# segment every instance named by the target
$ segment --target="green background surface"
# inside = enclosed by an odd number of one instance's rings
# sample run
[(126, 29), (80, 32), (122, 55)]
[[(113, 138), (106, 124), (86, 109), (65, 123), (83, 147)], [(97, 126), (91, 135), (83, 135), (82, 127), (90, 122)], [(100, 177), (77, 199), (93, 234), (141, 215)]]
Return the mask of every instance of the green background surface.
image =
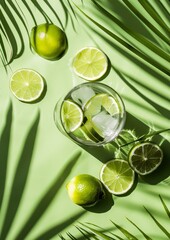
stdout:
[[(20, 239), (34, 240), (48, 229), (54, 229), (52, 236), (47, 236), (39, 239), (59, 239), (58, 233), (61, 231), (65, 237), (67, 230), (77, 236), (81, 234), (75, 227), (76, 221), (94, 223), (102, 227), (107, 231), (113, 230), (116, 234), (120, 232), (114, 227), (110, 219), (132, 232), (137, 238), (141, 239), (141, 233), (131, 224), (127, 221), (126, 217), (133, 221), (155, 240), (168, 239), (155, 224), (143, 207), (147, 208), (158, 217), (165, 228), (169, 229), (169, 221), (162, 208), (159, 197), (159, 193), (170, 208), (170, 177), (170, 132), (162, 133), (161, 145), (165, 155), (163, 163), (157, 172), (144, 180), (139, 179), (132, 192), (126, 196), (121, 197), (111, 196), (95, 207), (87, 210), (73, 204), (69, 199), (64, 185), (74, 176), (84, 172), (99, 177), (99, 173), (103, 163), (115, 156), (111, 150), (105, 151), (101, 149), (90, 149), (86, 151), (61, 134), (55, 126), (53, 118), (53, 111), (57, 100), (73, 87), (85, 81), (72, 74), (71, 61), (76, 52), (85, 46), (96, 46), (103, 50), (109, 58), (111, 65), (110, 72), (102, 82), (107, 84), (116, 90), (123, 98), (127, 112), (127, 120), (125, 128), (135, 131), (138, 136), (149, 133), (149, 129), (157, 130), (170, 128), (170, 80), (168, 75), (132, 52), (114, 39), (84, 16), (82, 12), (70, 1), (48, 1), (43, 1), (36, 6), (31, 0), (27, 1), (29, 8), (21, 1), (17, 0), (12, 3), (8, 2), (6, 6), (2, 3), (2, 12), (8, 24), (4, 25), (2, 20), (3, 29), (11, 29), (16, 39), (18, 51), (23, 48), (23, 52), (20, 57), (13, 56), (10, 64), (5, 68), (2, 60), (0, 67), (0, 128), (1, 132), (0, 183), (2, 204), (0, 210), (0, 229), (8, 234), (5, 240), (14, 240), (29, 218), (32, 219), (27, 226), (25, 235), (21, 235)], [(61, 27), (62, 22), (68, 39), (68, 49), (65, 55), (58, 61), (49, 61), (42, 58), (32, 52), (29, 46), (29, 39), (26, 28), (30, 31), (35, 24), (34, 17), (38, 25), (46, 21), (43, 15), (42, 8), (53, 23)], [(18, 101), (11, 93), (9, 87), (10, 77), (14, 71), (21, 68), (30, 68), (36, 70), (44, 77), (47, 88), (44, 98), (39, 102), (32, 104), (28, 104)], [(106, 0), (98, 2), (131, 30), (150, 40), (157, 46), (169, 55), (170, 50), (168, 45), (130, 11), (123, 1), (116, 0), (112, 1)], [(153, 51), (148, 49), (144, 44), (134, 40), (132, 35), (125, 32), (114, 23), (110, 16), (100, 12), (98, 8), (89, 1), (74, 1), (80, 9), (97, 22), (133, 46), (141, 52), (158, 62), (168, 70), (170, 64)], [(150, 1), (165, 23), (167, 21), (170, 8), (167, 0), (157, 1)], [(138, 1), (132, 0), (129, 2), (144, 16), (164, 35), (168, 38), (164, 30), (146, 11)], [(1, 46), (3, 41), (7, 54), (7, 58), (10, 59), (14, 45), (11, 46), (10, 42), (2, 33)], [(76, 163), (63, 172), (64, 167), (81, 151), (81, 155)], [(23, 37), (23, 44), (16, 25), (18, 25)], [(16, 24), (11, 18), (8, 11), (16, 18)], [(63, 7), (62, 3), (66, 6), (68, 11)], [(23, 22), (27, 25), (25, 29)], [(43, 198), (47, 192), (46, 198)]]

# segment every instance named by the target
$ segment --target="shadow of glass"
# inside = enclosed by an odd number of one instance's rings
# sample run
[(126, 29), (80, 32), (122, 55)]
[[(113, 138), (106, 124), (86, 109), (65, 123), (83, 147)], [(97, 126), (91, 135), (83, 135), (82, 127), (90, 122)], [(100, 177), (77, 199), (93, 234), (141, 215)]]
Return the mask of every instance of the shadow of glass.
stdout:
[[(90, 146), (84, 146), (80, 145), (81, 149), (82, 148), (89, 153), (102, 162), (105, 163), (110, 160), (114, 158), (117, 151), (118, 146), (115, 141), (111, 141), (113, 142), (107, 144), (103, 146), (92, 147)], [(138, 126), (135, 130), (135, 132), (136, 136), (140, 136), (145, 134), (149, 132), (149, 130), (148, 126), (147, 126), (139, 120), (130, 114), (128, 113), (127, 112), (126, 121), (124, 128), (125, 131), (130, 129), (134, 130), (134, 126)]]
[(79, 151), (73, 155), (63, 169), (59, 173), (54, 181), (44, 194), (42, 198), (40, 200), (36, 205), (28, 218), (17, 235), (14, 239), (17, 240), (25, 239), (28, 234), (31, 230), (36, 224), (45, 212), (56, 195), (60, 189), (65, 180), (70, 173), (72, 169), (78, 160), (81, 154), (81, 152)]
[(11, 129), (12, 121), (12, 106), (11, 101), (10, 103), (7, 114), (6, 118), (6, 122), (0, 138), (0, 147), (1, 151), (0, 158), (0, 213), (1, 211), (1, 207), (3, 199), (5, 187), (7, 171), (8, 161), (9, 146), (10, 142)]
[(72, 216), (59, 224), (54, 226), (35, 238), (37, 240), (47, 240), (51, 239), (55, 236), (61, 232), (70, 225), (71, 225), (77, 220), (81, 218), (86, 212), (87, 211), (83, 211), (81, 212), (80, 212)]
[(33, 153), (36, 136), (39, 120), (39, 113), (29, 131), (24, 144), (16, 169), (10, 194), (7, 208), (1, 232), (1, 239), (6, 239), (6, 237), (11, 227), (17, 212), (24, 190), (28, 175)]

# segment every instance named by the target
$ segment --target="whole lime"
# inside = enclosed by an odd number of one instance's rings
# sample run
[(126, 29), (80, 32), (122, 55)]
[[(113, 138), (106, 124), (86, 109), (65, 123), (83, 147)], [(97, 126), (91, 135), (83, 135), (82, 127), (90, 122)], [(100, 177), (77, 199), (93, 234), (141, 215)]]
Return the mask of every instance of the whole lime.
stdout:
[(88, 174), (81, 174), (77, 176), (76, 176), (70, 180), (66, 186), (68, 193), (68, 194), (70, 198), (73, 202), (74, 203), (78, 205), (88, 207), (93, 206), (99, 201), (104, 198), (105, 194), (103, 189), (102, 184), (98, 179)]
[(60, 58), (63, 55), (67, 48), (67, 39), (65, 34), (63, 30), (62, 30), (57, 26), (53, 24), (48, 23), (44, 23), (36, 26), (32, 28), (30, 35), (30, 40), (32, 48), (34, 49), (37, 54), (46, 59), (51, 60), (56, 60)]

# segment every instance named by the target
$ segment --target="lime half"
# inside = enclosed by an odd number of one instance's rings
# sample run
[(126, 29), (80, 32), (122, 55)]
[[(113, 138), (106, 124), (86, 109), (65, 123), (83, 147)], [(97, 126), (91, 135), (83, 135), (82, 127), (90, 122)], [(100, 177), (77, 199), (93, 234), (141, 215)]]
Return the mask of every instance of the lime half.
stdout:
[(132, 187), (134, 182), (135, 176), (135, 172), (132, 170), (127, 161), (120, 159), (114, 159), (116, 160), (112, 160), (103, 165), (103, 166), (100, 173), (100, 177), (101, 181), (109, 192), (116, 195), (120, 195), (124, 194), (129, 191)]
[(64, 126), (65, 130), (69, 133), (70, 132), (76, 131), (75, 130), (80, 127), (83, 121), (83, 113), (80, 107), (75, 103), (70, 100), (65, 100), (62, 105), (61, 112), (61, 116), (62, 122)]
[(13, 74), (10, 80), (10, 88), (15, 97), (20, 100), (26, 102), (30, 102), (34, 101), (38, 99), (42, 93), (44, 89), (44, 82), (42, 76), (35, 71), (30, 69), (19, 69)]
[(163, 158), (163, 153), (159, 146), (156, 144), (149, 142), (143, 142), (145, 143), (140, 143), (136, 145), (130, 150), (129, 155), (129, 163), (132, 168), (139, 174), (142, 175), (146, 175), (153, 172), (155, 170), (156, 170), (161, 163)]
[(72, 65), (74, 72), (80, 77), (90, 81), (94, 81), (100, 79), (106, 72), (108, 68), (108, 61), (106, 55), (100, 50), (94, 47), (88, 47), (81, 49), (76, 55), (73, 60)]

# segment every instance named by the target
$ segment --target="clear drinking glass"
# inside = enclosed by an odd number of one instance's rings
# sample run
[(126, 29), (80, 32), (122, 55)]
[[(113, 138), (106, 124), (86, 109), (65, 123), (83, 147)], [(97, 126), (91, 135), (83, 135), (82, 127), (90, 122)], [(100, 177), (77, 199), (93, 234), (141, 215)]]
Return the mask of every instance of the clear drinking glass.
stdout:
[[(95, 83), (90, 82), (86, 83), (83, 83), (75, 87), (59, 100), (56, 105), (54, 111), (54, 120), (57, 127), (61, 132), (75, 142), (80, 145), (87, 146), (102, 146), (113, 141), (117, 137), (124, 126), (126, 118), (126, 114), (124, 104), (121, 98), (117, 92), (107, 85), (102, 83)], [(77, 129), (72, 132), (66, 131), (65, 124), (63, 118), (63, 114), (62, 110), (63, 104), (66, 99), (74, 103), (80, 107), (83, 114), (83, 120), (81, 124)]]

